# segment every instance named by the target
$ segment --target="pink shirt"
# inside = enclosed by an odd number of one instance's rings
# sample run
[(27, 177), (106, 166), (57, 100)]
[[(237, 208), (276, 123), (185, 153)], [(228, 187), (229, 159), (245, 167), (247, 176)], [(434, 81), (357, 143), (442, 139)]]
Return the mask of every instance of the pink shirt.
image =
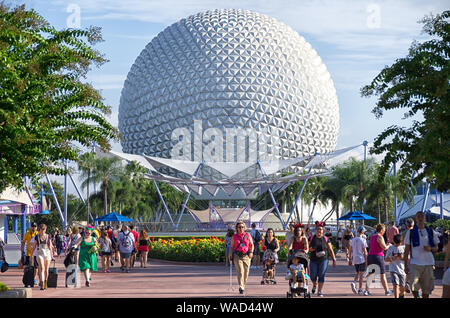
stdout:
[(394, 226), (390, 227), (389, 227), (386, 234), (387, 234), (387, 238), (389, 243), (393, 243), (393, 237), (398, 234), (399, 234), (399, 229)]
[(250, 243), (249, 234), (247, 233), (242, 234), (244, 235), (240, 235), (236, 233), (233, 238), (234, 238), (234, 251), (236, 251), (244, 253), (244, 254), (248, 252)]
[[(377, 241), (377, 239), (379, 236), (378, 232), (377, 234), (371, 236), (370, 240), (370, 244), (369, 255), (373, 255), (384, 256), (384, 254), (383, 250)], [(381, 237), (383, 240), (385, 239), (381, 236)]]

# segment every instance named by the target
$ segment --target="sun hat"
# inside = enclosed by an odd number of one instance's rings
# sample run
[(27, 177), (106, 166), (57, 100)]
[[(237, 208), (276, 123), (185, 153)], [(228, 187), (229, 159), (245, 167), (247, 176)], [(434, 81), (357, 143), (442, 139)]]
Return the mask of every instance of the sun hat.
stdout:
[(86, 228), (84, 229), (91, 231), (92, 231), (95, 229), (91, 226), (86, 226)]
[(366, 228), (363, 226), (359, 226), (358, 231), (358, 232), (363, 233), (367, 232), (366, 231)]

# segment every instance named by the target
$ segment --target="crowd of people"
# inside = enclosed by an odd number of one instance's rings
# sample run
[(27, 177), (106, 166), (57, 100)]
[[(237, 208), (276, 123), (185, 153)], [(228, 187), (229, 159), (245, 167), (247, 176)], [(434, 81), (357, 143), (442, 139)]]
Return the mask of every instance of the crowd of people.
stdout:
[[(401, 228), (397, 228), (393, 222), (387, 227), (383, 224), (376, 225), (374, 232), (369, 234), (364, 226), (359, 226), (356, 231), (351, 224), (344, 229), (339, 229), (336, 236), (338, 251), (344, 252), (349, 266), (354, 266), (356, 272), (350, 287), (354, 295), (371, 296), (370, 288), (374, 286), (374, 275), (378, 275), (386, 296), (392, 295), (396, 298), (404, 298), (406, 293), (412, 293), (414, 298), (428, 298), (435, 287), (434, 282), (435, 261), (433, 253), (445, 250), (443, 286), (443, 298), (450, 298), (450, 271), (448, 267), (449, 250), (448, 245), (448, 231), (440, 233), (425, 225), (425, 212), (417, 212), (415, 219), (409, 218)], [(333, 267), (336, 267), (336, 256), (330, 239), (332, 235), (330, 229), (325, 227), (324, 223), (316, 222), (313, 235), (311, 228), (298, 224), (291, 223), (285, 237), (287, 252), (288, 273), (292, 275), (296, 287), (298, 279), (304, 282), (306, 271), (313, 285), (310, 293), (322, 298), (325, 279), (330, 259)], [(226, 235), (226, 265), (235, 264), (240, 294), (244, 293), (250, 269), (263, 269), (264, 273), (262, 284), (268, 280), (274, 281), (274, 267), (278, 262), (279, 243), (272, 229), (268, 229), (263, 236), (252, 223), (252, 230), (248, 233), (244, 222), (236, 222), (235, 230), (229, 229)], [(308, 268), (302, 268), (294, 258), (308, 258)], [(392, 290), (389, 288), (385, 264), (389, 263), (388, 270), (392, 284)], [(260, 258), (261, 253), (259, 249), (261, 240), (263, 249), (262, 266)]]
[[(91, 273), (98, 271), (98, 257), (100, 257), (102, 273), (110, 273), (110, 268), (115, 265), (113, 260), (120, 263), (122, 272), (130, 273), (139, 255), (140, 266), (146, 268), (148, 261), (148, 253), (151, 246), (151, 241), (143, 228), (138, 234), (132, 225), (117, 225), (114, 230), (111, 226), (96, 226), (90, 225), (83, 227), (74, 226), (63, 232), (56, 228), (52, 234), (47, 233), (47, 225), (32, 223), (30, 229), (24, 235), (21, 246), (22, 256), (18, 267), (25, 267), (32, 266), (34, 270), (34, 284), (38, 284), (41, 290), (47, 289), (50, 263), (58, 257), (65, 257), (65, 265), (76, 264), (83, 273), (86, 287), (90, 287), (92, 278)], [(67, 258), (71, 260), (66, 263)]]
[[(445, 250), (443, 285), (443, 297), (450, 298), (450, 272), (448, 265), (450, 250), (448, 246), (448, 233), (440, 233), (425, 225), (425, 214), (419, 211), (414, 218), (407, 219), (403, 228), (398, 228), (392, 223), (387, 227), (383, 224), (378, 224), (372, 234), (363, 226), (359, 226), (356, 231), (351, 225), (337, 231), (336, 237), (337, 249), (345, 255), (349, 266), (354, 266), (355, 275), (350, 287), (355, 295), (370, 296), (373, 285), (372, 274), (378, 274), (386, 296), (393, 295), (397, 298), (404, 298), (406, 293), (412, 293), (413, 297), (428, 298), (434, 289), (434, 279), (435, 262), (433, 253)], [(101, 226), (72, 227), (63, 232), (56, 228), (52, 234), (47, 232), (47, 225), (32, 223), (29, 231), (24, 235), (21, 246), (22, 256), (18, 266), (32, 266), (34, 270), (34, 281), (38, 280), (40, 289), (47, 289), (48, 280), (51, 263), (57, 257), (71, 258), (70, 264), (76, 264), (84, 274), (86, 288), (91, 285), (91, 273), (98, 271), (98, 256), (101, 258), (101, 271), (108, 274), (115, 261), (120, 263), (120, 270), (129, 274), (139, 256), (140, 266), (145, 268), (148, 262), (148, 253), (152, 243), (145, 230), (136, 233), (133, 225)], [(312, 283), (311, 294), (324, 297), (324, 283), (330, 260), (336, 268), (336, 257), (332, 243), (332, 234), (323, 222), (315, 222), (314, 231), (304, 225), (291, 223), (285, 237), (287, 256), (287, 273), (291, 275), (295, 288), (299, 282), (302, 287), (307, 277)], [(250, 269), (262, 269), (263, 273), (261, 284), (275, 283), (275, 268), (279, 262), (278, 254), (282, 248), (272, 228), (267, 229), (263, 236), (253, 223), (251, 231), (247, 231), (245, 222), (238, 221), (233, 228), (229, 228), (225, 237), (226, 266), (235, 265), (240, 294), (244, 293)], [(388, 286), (386, 268), (386, 261), (392, 284), (392, 291)], [(305, 265), (301, 264), (300, 259), (307, 260)]]

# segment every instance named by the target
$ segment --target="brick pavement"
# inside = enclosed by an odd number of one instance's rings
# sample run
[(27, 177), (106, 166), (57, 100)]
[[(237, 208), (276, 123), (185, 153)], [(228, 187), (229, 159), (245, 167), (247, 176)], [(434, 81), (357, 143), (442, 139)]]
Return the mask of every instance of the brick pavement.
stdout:
[[(112, 267), (111, 273), (96, 272), (92, 276), (91, 287), (84, 287), (84, 278), (81, 273), (82, 288), (64, 288), (65, 270), (62, 262), (64, 258), (59, 258), (56, 263), (59, 270), (58, 283), (58, 288), (50, 288), (42, 292), (36, 285), (32, 290), (32, 298), (160, 298), (203, 297), (212, 298), (239, 297), (236, 275), (233, 267), (232, 285), (235, 290), (230, 290), (229, 268), (221, 264), (205, 264), (179, 263), (153, 260), (144, 268), (139, 268), (139, 261), (129, 274), (121, 272), (117, 264)], [(338, 256), (337, 267), (333, 268), (330, 261), (323, 291), (325, 298), (336, 298), (369, 297), (353, 295), (350, 285), (354, 275), (354, 269), (346, 264), (342, 258)], [(246, 297), (269, 298), (285, 298), (289, 283), (284, 279), (285, 265), (280, 263), (277, 267), (277, 285), (260, 285), (262, 269), (252, 269), (246, 287)], [(22, 271), (17, 268), (10, 268), (7, 272), (0, 274), (0, 281), (11, 287), (22, 287)], [(442, 294), (442, 280), (436, 279), (436, 287), (431, 296), (433, 298), (440, 298)], [(383, 289), (371, 289), (373, 296), (368, 298), (391, 298), (394, 296), (386, 297)], [(412, 298), (412, 294), (406, 294), (406, 298)], [(388, 282), (391, 287), (390, 278), (388, 273)]]

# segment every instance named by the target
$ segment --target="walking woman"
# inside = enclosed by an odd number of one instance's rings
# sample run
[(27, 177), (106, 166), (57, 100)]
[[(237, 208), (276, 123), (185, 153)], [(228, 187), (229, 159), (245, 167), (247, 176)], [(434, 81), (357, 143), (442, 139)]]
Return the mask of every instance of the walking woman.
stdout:
[(236, 232), (233, 236), (231, 243), (231, 257), (236, 268), (239, 287), (239, 293), (243, 294), (245, 290), (245, 285), (248, 277), (250, 265), (251, 260), (253, 256), (253, 252), (254, 248), (252, 239), (250, 234), (245, 232), (246, 226), (244, 222), (238, 221), (235, 226)]
[(102, 268), (104, 273), (110, 273), (110, 260), (112, 252), (112, 243), (110, 239), (106, 230), (102, 230), (100, 240), (99, 238), (99, 243), (101, 252), (102, 260)]
[[(266, 233), (263, 244), (263, 249), (265, 250), (263, 256), (263, 265), (266, 265), (266, 261), (270, 259), (273, 265), (274, 264), (275, 265), (279, 263), (278, 256), (278, 254), (277, 254), (280, 249), (280, 245), (278, 240), (275, 236), (274, 234), (274, 230), (272, 228), (268, 228), (266, 232)], [(273, 283), (276, 283), (275, 278), (273, 275), (271, 279)], [(264, 283), (264, 279), (263, 281), (260, 283)]]
[(351, 230), (349, 225), (347, 225), (346, 229), (343, 234), (342, 236), (341, 243), (342, 248), (345, 249), (346, 256), (347, 262), (351, 259), (349, 259), (349, 254), (350, 242), (351, 240), (354, 236)]
[(137, 249), (140, 254), (140, 259), (141, 267), (142, 267), (146, 268), (147, 260), (149, 249), (149, 244), (151, 247), (151, 241), (150, 241), (146, 231), (142, 229), (139, 234), (138, 241), (138, 245)]
[(46, 233), (47, 226), (44, 224), (40, 224), (39, 228), (39, 232), (36, 236), (32, 248), (31, 255), (35, 255), (34, 254), (35, 249), (37, 249), (38, 273), (40, 282), (39, 281), (40, 290), (47, 289), (47, 283), (50, 263), (53, 259), (54, 252), (54, 248), (51, 239), (51, 235)]
[[(383, 236), (385, 233), (385, 224), (378, 224), (375, 229), (376, 229), (376, 233), (370, 237), (370, 242), (369, 251), (367, 260), (368, 268), (371, 265), (376, 265), (380, 270), (380, 277), (382, 285), (385, 291), (385, 295), (389, 296), (393, 294), (393, 292), (389, 290), (385, 273), (385, 269), (384, 252), (388, 249), (391, 244), (386, 245), (385, 240)], [(366, 290), (364, 293), (365, 296), (370, 296), (369, 286), (366, 281)]]
[(67, 244), (66, 255), (73, 247), (74, 259), (74, 264), (78, 264), (79, 255), (80, 251), (80, 247), (78, 246), (75, 248), (74, 246), (81, 236), (79, 233), (79, 229), (77, 226), (73, 226), (72, 230), (72, 234), (69, 235), (69, 239)]
[(274, 236), (274, 232), (272, 228), (268, 228), (265, 236), (263, 245), (265, 249), (265, 251), (263, 257), (263, 264), (272, 254), (274, 264), (278, 264), (279, 262), (278, 258), (278, 254), (277, 254), (280, 249), (280, 245), (278, 239)]
[(330, 255), (333, 261), (333, 267), (336, 267), (336, 260), (332, 245), (324, 235), (324, 222), (316, 222), (316, 233), (311, 239), (309, 247), (310, 255), (310, 276), (313, 283), (312, 294), (314, 294), (316, 290), (318, 283), (318, 292), (317, 296), (323, 297), (322, 291), (325, 279), (325, 275), (328, 267), (328, 256)]
[(86, 281), (85, 285), (90, 288), (91, 271), (97, 271), (97, 243), (95, 239), (92, 234), (94, 228), (91, 226), (86, 226), (84, 233), (84, 237), (80, 237), (76, 243), (74, 247), (80, 247), (79, 263), (78, 263), (80, 270), (84, 272), (85, 279)]

